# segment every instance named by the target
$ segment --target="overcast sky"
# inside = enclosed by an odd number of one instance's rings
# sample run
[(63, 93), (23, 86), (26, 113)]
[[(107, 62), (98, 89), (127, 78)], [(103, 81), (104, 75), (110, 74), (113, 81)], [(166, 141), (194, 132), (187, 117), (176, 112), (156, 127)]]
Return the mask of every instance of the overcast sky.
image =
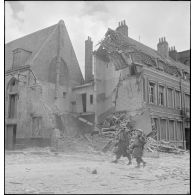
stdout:
[(95, 46), (101, 38), (102, 39), (108, 27), (114, 29), (118, 26), (118, 22), (125, 19), (129, 29), (129, 37), (139, 41), (143, 43), (155, 49), (158, 41), (159, 37), (165, 36), (170, 46), (175, 46), (178, 51), (190, 49), (190, 2), (180, 1), (151, 2), (137, 1), (134, 2), (130, 1), (104, 1), (88, 2), (80, 1), (72, 2), (66, 1), (62, 2), (58, 1), (25, 1), (27, 2), (17, 1), (10, 2), (5, 2), (5, 36), (6, 42), (8, 42), (41, 29), (52, 25), (58, 23), (59, 20), (64, 20), (66, 26), (78, 59), (82, 72), (84, 72), (84, 42), (87, 36), (91, 36)]

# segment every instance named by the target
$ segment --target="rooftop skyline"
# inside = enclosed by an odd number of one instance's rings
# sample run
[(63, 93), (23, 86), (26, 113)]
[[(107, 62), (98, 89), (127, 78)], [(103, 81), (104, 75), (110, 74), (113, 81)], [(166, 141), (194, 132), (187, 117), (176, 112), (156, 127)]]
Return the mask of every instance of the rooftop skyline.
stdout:
[(36, 2), (31, 1), (27, 2), (17, 1), (19, 2), (5, 2), (5, 35), (6, 43), (34, 32), (58, 23), (60, 19), (64, 20), (66, 26), (81, 68), (82, 73), (84, 73), (84, 46), (85, 46), (84, 42), (89, 35), (94, 43), (94, 50), (96, 44), (103, 38), (108, 28), (116, 29), (118, 22), (125, 20), (129, 30), (129, 37), (130, 37), (156, 50), (157, 44), (160, 37), (166, 37), (167, 42), (169, 43), (169, 47), (174, 46), (177, 51), (181, 51), (190, 49), (190, 2), (179, 1), (169, 2), (130, 2), (122, 1), (111, 2), (107, 1), (103, 2), (88, 2), (84, 1), (74, 2), (54, 2), (50, 1), (44, 2), (40, 1)]

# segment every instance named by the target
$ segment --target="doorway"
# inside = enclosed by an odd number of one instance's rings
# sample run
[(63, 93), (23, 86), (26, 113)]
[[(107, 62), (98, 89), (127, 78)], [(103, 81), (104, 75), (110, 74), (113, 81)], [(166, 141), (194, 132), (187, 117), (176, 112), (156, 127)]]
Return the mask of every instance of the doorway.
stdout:
[(83, 108), (83, 112), (86, 112), (86, 93), (85, 93), (83, 94), (82, 95), (82, 102)]
[(191, 133), (190, 128), (185, 128), (185, 137), (186, 145), (186, 149), (189, 150), (191, 149)]
[(7, 125), (6, 132), (7, 130), (6, 135), (6, 144), (5, 148), (9, 150), (13, 150), (15, 149), (16, 139), (16, 133), (17, 125)]
[(17, 107), (17, 94), (12, 94), (10, 95), (9, 96), (9, 106), (8, 117), (11, 118), (16, 118), (17, 109), (16, 111)]

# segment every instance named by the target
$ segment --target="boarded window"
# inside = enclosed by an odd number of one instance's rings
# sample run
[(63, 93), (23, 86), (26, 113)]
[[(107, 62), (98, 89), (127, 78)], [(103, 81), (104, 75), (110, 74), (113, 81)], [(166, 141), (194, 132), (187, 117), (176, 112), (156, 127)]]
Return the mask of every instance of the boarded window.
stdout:
[(179, 91), (175, 91), (175, 107), (176, 109), (180, 109), (181, 107), (181, 92)]
[(36, 137), (34, 138), (38, 137), (41, 137), (42, 135), (42, 117), (33, 117), (32, 120), (32, 137)]
[(174, 140), (174, 120), (169, 120), (169, 128), (170, 140)]
[(174, 108), (173, 107), (174, 103), (173, 98), (173, 89), (168, 88), (167, 91), (167, 103), (168, 107)]
[(161, 135), (161, 139), (166, 140), (166, 120), (165, 119), (161, 119), (160, 122), (160, 127)]
[(176, 131), (176, 137), (177, 141), (182, 141), (183, 137), (182, 124), (182, 122), (178, 121), (177, 120)]
[(159, 105), (164, 105), (165, 104), (164, 91), (164, 87), (163, 86), (159, 86)]

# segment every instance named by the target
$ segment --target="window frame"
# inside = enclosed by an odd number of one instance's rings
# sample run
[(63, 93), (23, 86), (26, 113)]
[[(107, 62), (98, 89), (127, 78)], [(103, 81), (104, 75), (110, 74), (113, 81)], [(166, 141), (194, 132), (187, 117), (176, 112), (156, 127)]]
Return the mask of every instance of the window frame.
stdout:
[[(148, 96), (148, 100), (149, 104), (156, 104), (156, 83), (153, 81), (149, 80), (148, 85), (148, 89), (149, 91)], [(151, 87), (153, 84), (153, 102), (149, 101), (152, 99), (150, 98), (152, 94), (151, 93)]]
[[(163, 84), (159, 84), (158, 87), (158, 99), (159, 103), (158, 101), (159, 105), (160, 106), (165, 106), (165, 98), (166, 100), (165, 95), (165, 86)], [(160, 100), (161, 100), (160, 92), (160, 87), (164, 88), (163, 89), (163, 103), (162, 105)]]
[[(169, 87), (168, 85), (167, 90), (167, 107), (170, 108), (174, 108), (174, 88), (173, 87)], [(172, 106), (169, 105), (169, 97), (168, 99), (169, 95), (169, 88), (172, 92)]]

